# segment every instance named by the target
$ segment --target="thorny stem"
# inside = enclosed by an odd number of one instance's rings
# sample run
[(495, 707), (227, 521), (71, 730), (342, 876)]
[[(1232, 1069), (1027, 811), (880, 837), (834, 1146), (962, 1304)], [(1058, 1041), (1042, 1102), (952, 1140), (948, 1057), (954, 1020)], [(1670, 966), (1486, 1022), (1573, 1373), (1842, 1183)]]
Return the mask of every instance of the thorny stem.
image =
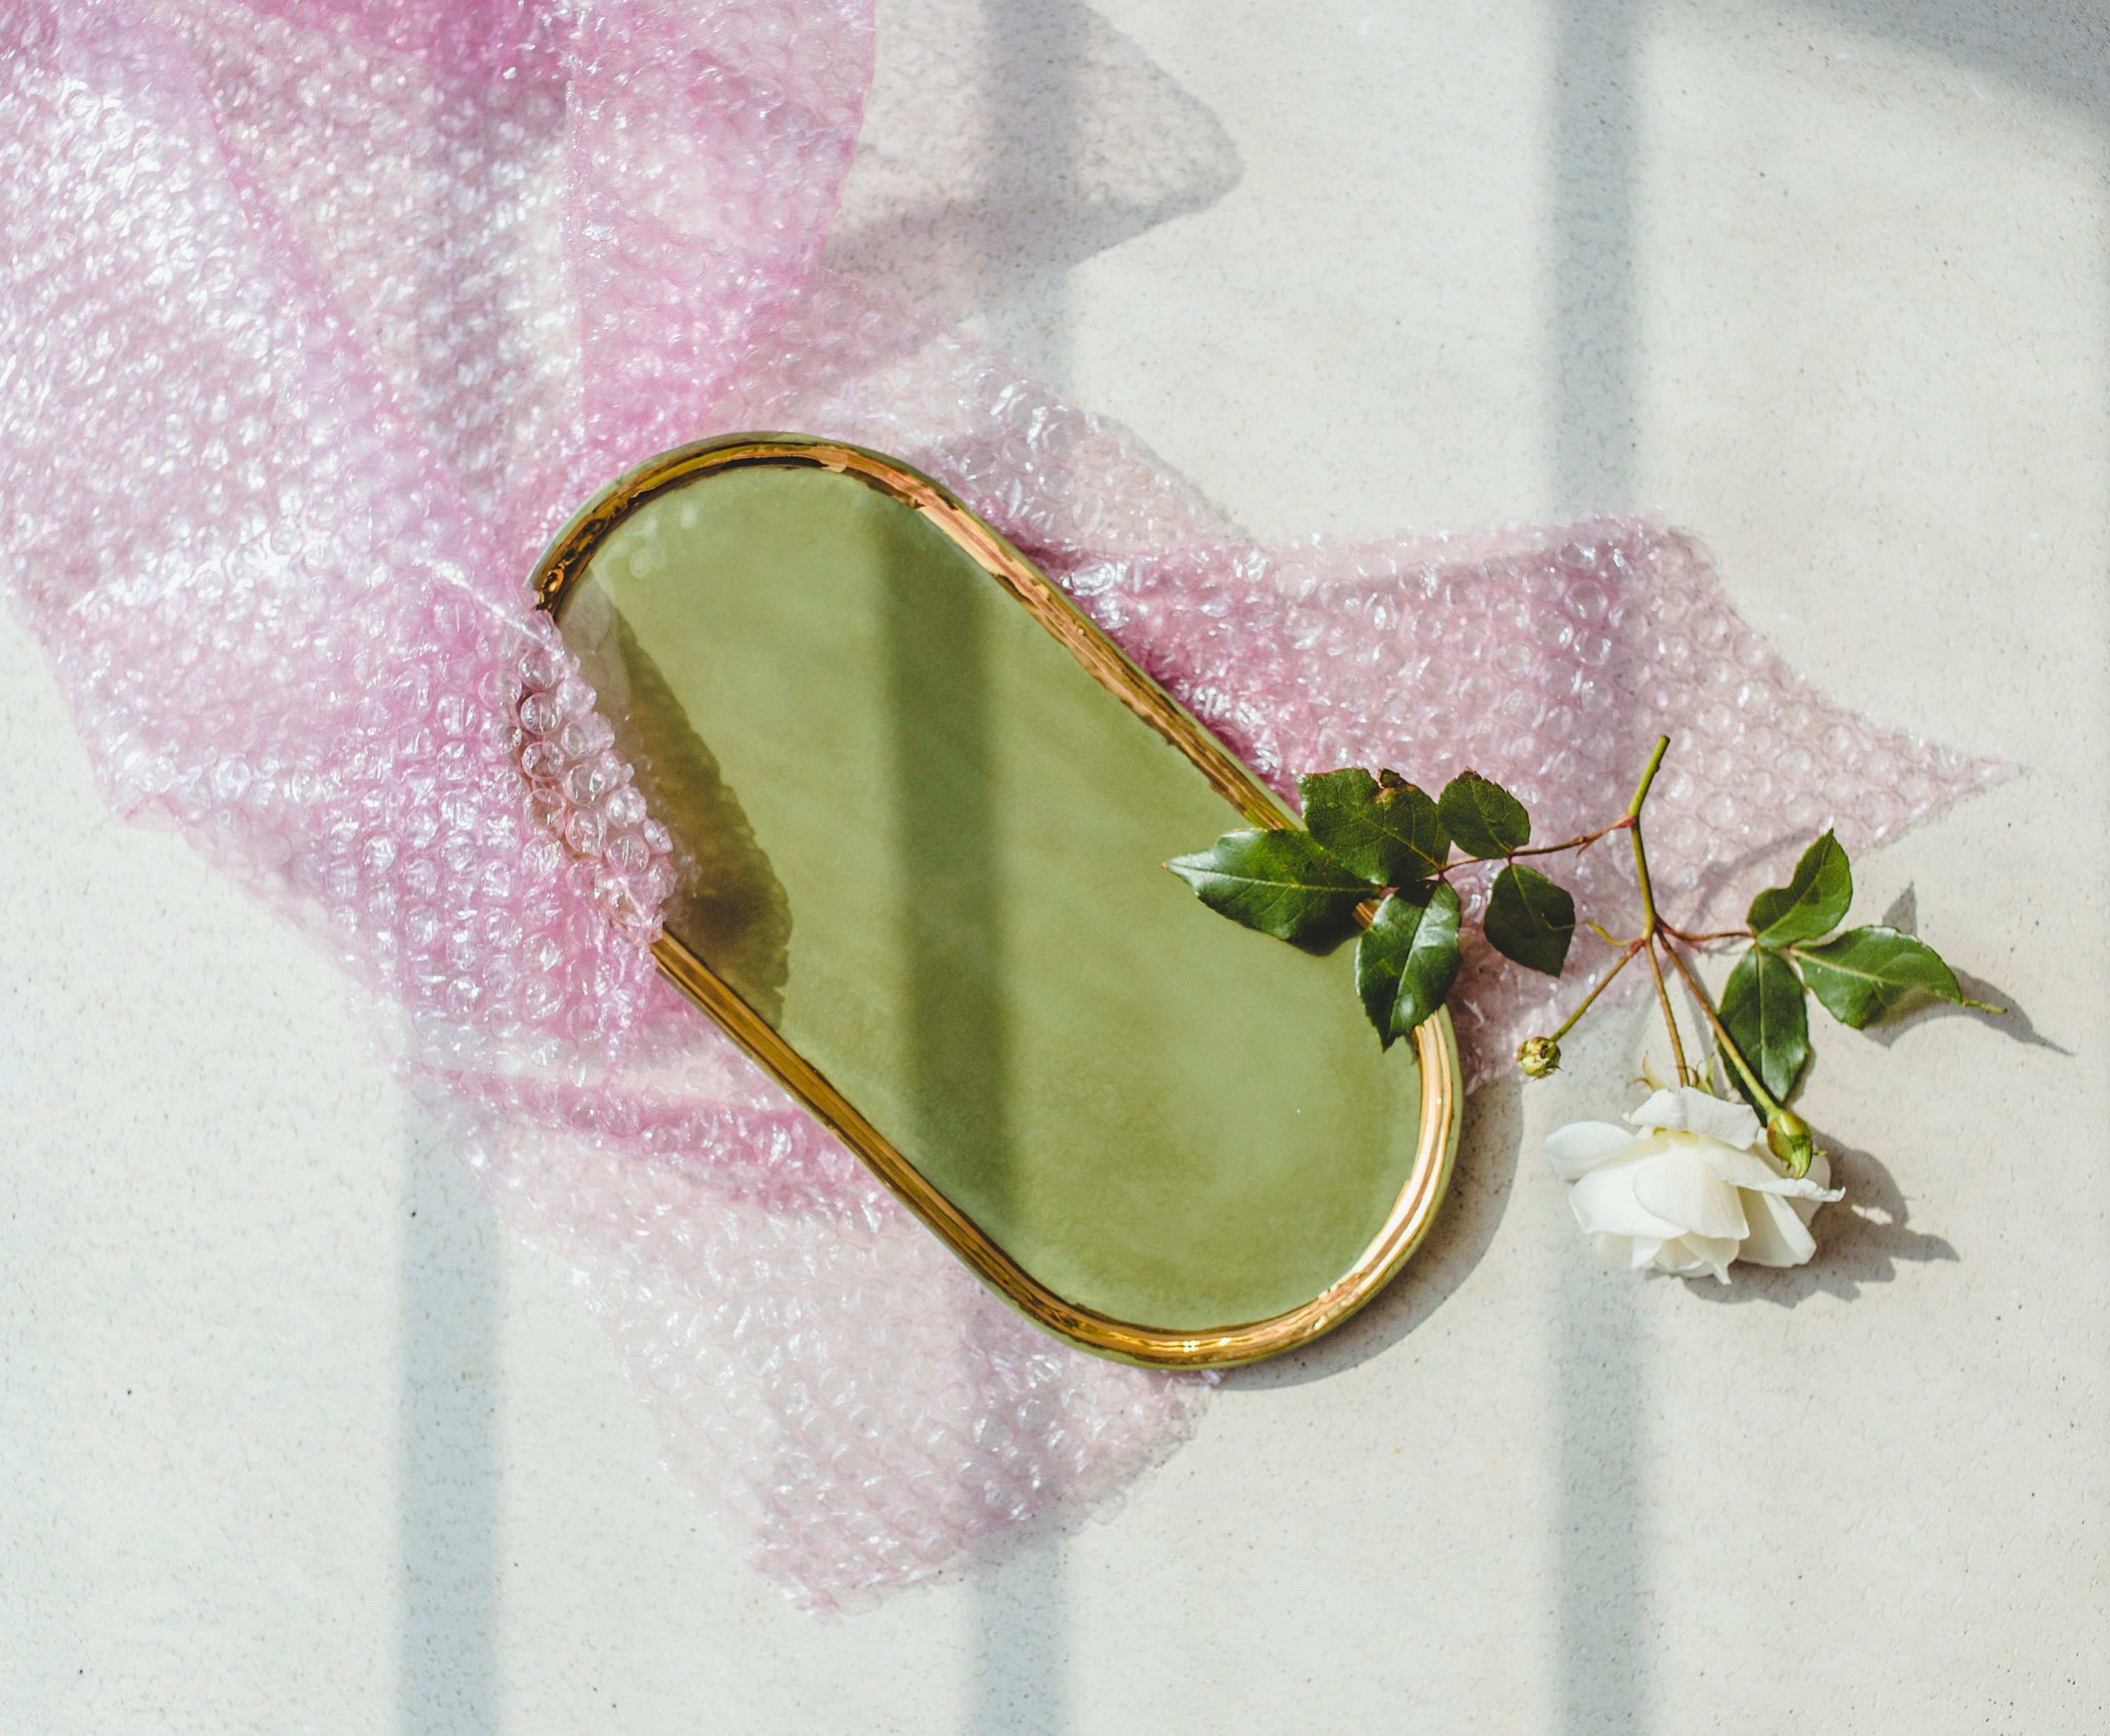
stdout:
[(1513, 861), (1520, 858), (1547, 855), (1570, 850), (1582, 851), (1612, 832), (1628, 828), (1632, 823), (1631, 818), (1625, 816), (1595, 832), (1555, 844), (1515, 850), (1496, 859), (1463, 857), (1447, 862), (1438, 874), (1447, 876), (1453, 870), (1478, 866), (1484, 861)]
[(1627, 810), (1623, 823), (1631, 825), (1637, 821), (1670, 742), (1669, 736), (1665, 735), (1659, 737)]
[(1509, 852), (1504, 859), (1556, 854), (1572, 850), (1580, 852), (1614, 832), (1627, 828), (1632, 822), (1629, 814), (1588, 834), (1559, 843), (1521, 849)]
[(1775, 1099), (1742, 1055), (1737, 1045), (1727, 1032), (1710, 999), (1694, 973), (1666, 941), (1664, 950), (1682, 977), (1718, 1037), (1718, 1043), (1761, 1107), (1769, 1123), (1783, 1107)]
[(1581, 1018), (1595, 1000), (1642, 949), (1646, 942), (1637, 941), (1626, 945), (1621, 957), (1595, 986), (1561, 1026), (1551, 1034), (1551, 1040), (1556, 1042), (1568, 1033)]
[[(1668, 744), (1669, 737), (1661, 737), (1640, 790), (1628, 812), (1613, 822), (1591, 832), (1557, 843), (1528, 847), (1509, 851), (1500, 859), (1508, 862), (1521, 858), (1554, 854), (1572, 850), (1580, 853), (1614, 832), (1632, 828), (1640, 802)], [(1439, 873), (1447, 873), (1451, 869), (1477, 865), (1481, 859), (1466, 858), (1447, 863)]]
[(1698, 945), (1718, 941), (1734, 939), (1755, 939), (1753, 932), (1750, 928), (1740, 928), (1698, 934), (1692, 934), (1677, 927), (1665, 921), (1659, 920), (1658, 927), (1664, 933), (1690, 945)]
[(1658, 954), (1667, 956), (1687, 986), (1718, 1040), (1718, 1045), (1770, 1121), (1782, 1111), (1727, 1031), (1709, 996), (1672, 943), (1673, 938), (1695, 947), (1712, 941), (1751, 937), (1748, 928), (1691, 935), (1664, 921), (1656, 908), (1640, 821), (1641, 814), (1671, 741), (1667, 735), (1658, 739), (1623, 817), (1597, 831), (1566, 843), (1512, 853), (1515, 855), (1551, 854), (1570, 849), (1580, 850), (1619, 829), (1629, 832), (1643, 910), (1642, 933), (1634, 941), (1620, 943), (1596, 923), (1588, 924), (1612, 944), (1623, 945), (1623, 954), (1553, 1035), (1554, 1041), (1568, 1033), (1609, 985), (1637, 954), (1646, 954), (1680, 1085), (1700, 1083), (1700, 1075), (1688, 1065)]
[(1650, 967), (1670, 1045), (1679, 1085), (1695, 1083), (1696, 1077), (1687, 1064), (1657, 953), (1657, 934), (1662, 926), (1655, 904), (1640, 820), (1641, 812), (1670, 742), (1668, 735), (1659, 737), (1621, 823), (1629, 832), (1644, 912), (1643, 929), (1639, 945), (1647, 951)]
[(1698, 1078), (1687, 1063), (1681, 1040), (1658, 957), (1656, 944), (1652, 938), (1644, 943), (1662, 1015), (1669, 1036), (1679, 1085), (1696, 1083)]

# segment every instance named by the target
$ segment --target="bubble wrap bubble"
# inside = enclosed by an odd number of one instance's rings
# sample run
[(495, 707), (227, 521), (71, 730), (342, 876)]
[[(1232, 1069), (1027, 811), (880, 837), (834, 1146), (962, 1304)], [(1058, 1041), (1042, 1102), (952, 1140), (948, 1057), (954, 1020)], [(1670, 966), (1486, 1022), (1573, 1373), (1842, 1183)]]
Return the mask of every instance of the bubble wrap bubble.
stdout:
[[(396, 1010), (400, 1059), (512, 1222), (574, 1265), (684, 1475), (730, 1508), (758, 1566), (805, 1602), (831, 1607), (942, 1570), (1029, 1516), (1098, 1507), (1190, 1427), (1207, 1385), (1087, 1358), (1012, 1317), (654, 973), (648, 954), (668, 854), (567, 659), (531, 611), (521, 581), (544, 541), (600, 481), (659, 449), (737, 427), (801, 427), (887, 449), (943, 478), (1048, 568), (1117, 638), (1283, 787), (1313, 765), (1384, 761), (1430, 782), (1469, 762), (1517, 786), (1549, 834), (1616, 808), (1660, 718), (1680, 719), (1678, 753), (1650, 810), (1658, 877), (1704, 908), (1727, 908), (1822, 822), (1799, 773), (1822, 758), (1850, 845), (1889, 836), (1991, 770), (1871, 727), (1797, 682), (1730, 611), (1696, 547), (1659, 526), (1625, 523), (1475, 538), (1262, 550), (1116, 428), (1058, 402), (998, 355), (817, 262), (852, 152), (872, 61), (871, 19), (858, 0), (585, 6), (38, 2), (1, 13), (0, 492), (11, 596), (48, 650), (113, 805), (172, 823)], [(1477, 1074), (1561, 995), (1475, 957), (1457, 1000)], [(1587, 910), (1616, 919), (1620, 879), (1606, 859), (1577, 878)]]

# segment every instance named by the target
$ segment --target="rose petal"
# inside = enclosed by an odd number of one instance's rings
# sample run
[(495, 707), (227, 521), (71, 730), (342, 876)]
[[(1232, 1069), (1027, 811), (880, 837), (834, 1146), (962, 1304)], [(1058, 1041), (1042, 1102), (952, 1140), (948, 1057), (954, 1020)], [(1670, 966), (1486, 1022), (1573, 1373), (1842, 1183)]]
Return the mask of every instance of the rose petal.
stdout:
[(1632, 1236), (1655, 1240), (1677, 1237), (1685, 1226), (1656, 1217), (1638, 1205), (1633, 1190), (1634, 1164), (1601, 1165), (1582, 1176), (1571, 1189), (1570, 1204), (1578, 1222), (1585, 1234)]
[(1818, 1185), (1819, 1192), (1813, 1195), (1793, 1199), (1790, 1202), (1802, 1222), (1807, 1226), (1822, 1203), (1843, 1198), (1845, 1189), (1829, 1189), (1832, 1173), (1828, 1155), (1820, 1149), (1814, 1154), (1808, 1179)]
[(1800, 1201), (1789, 1201), (1771, 1194), (1752, 1192), (1746, 1196), (1746, 1215), (1751, 1227), (1740, 1249), (1739, 1258), (1759, 1265), (1778, 1267), (1798, 1266), (1809, 1261), (1815, 1251), (1815, 1242), (1800, 1213)]
[(1645, 1212), (1679, 1226), (1682, 1231), (1709, 1238), (1741, 1240), (1748, 1229), (1736, 1189), (1722, 1179), (1696, 1149), (1684, 1142), (1676, 1148), (1632, 1167), (1633, 1198)]
[(1746, 1105), (1721, 1099), (1691, 1087), (1660, 1090), (1625, 1117), (1632, 1125), (1687, 1131), (1719, 1140), (1737, 1148), (1749, 1149), (1763, 1131), (1756, 1117)]
[(1711, 1267), (1692, 1254), (1686, 1247), (1683, 1238), (1677, 1238), (1661, 1243), (1651, 1263), (1656, 1269), (1676, 1276), (1696, 1276), (1711, 1271)]
[[(1608, 1271), (1629, 1268), (1637, 1262), (1633, 1256), (1636, 1245), (1632, 1238), (1606, 1235), (1594, 1236), (1592, 1246), (1601, 1269)], [(1652, 1242), (1647, 1244), (1652, 1249), (1657, 1244)]]
[(1562, 1126), (1546, 1137), (1542, 1148), (1557, 1176), (1564, 1182), (1573, 1182), (1596, 1166), (1626, 1152), (1641, 1142), (1641, 1136), (1614, 1124), (1598, 1122), (1580, 1122)]
[(1820, 1151), (1810, 1162), (1810, 1181), (1816, 1183), (1820, 1190), (1804, 1200), (1788, 1200), (1795, 1211), (1795, 1216), (1806, 1223), (1817, 1216), (1817, 1208), (1827, 1200), (1841, 1200), (1847, 1196), (1845, 1188), (1829, 1188), (1824, 1184), (1832, 1181), (1832, 1159)]
[(1728, 1265), (1737, 1255), (1738, 1244), (1736, 1240), (1690, 1235), (1664, 1243), (1655, 1256), (1655, 1264), (1659, 1269), (1679, 1276), (1697, 1276), (1711, 1272), (1720, 1283), (1729, 1284)]
[(1827, 1190), (1821, 1185), (1813, 1161), (1811, 1175), (1800, 1179), (1786, 1176), (1777, 1159), (1764, 1149), (1746, 1150), (1708, 1140), (1699, 1145), (1699, 1154), (1714, 1172), (1725, 1181), (1740, 1189), (1818, 1201), (1835, 1200), (1843, 1196), (1843, 1190)]

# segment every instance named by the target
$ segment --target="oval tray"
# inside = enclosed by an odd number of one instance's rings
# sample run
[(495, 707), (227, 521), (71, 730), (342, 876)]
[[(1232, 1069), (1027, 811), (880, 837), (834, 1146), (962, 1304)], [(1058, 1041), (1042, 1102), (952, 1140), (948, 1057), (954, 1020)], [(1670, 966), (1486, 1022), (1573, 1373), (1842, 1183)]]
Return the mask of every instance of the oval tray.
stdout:
[(1143, 1364), (1189, 1367), (1249, 1362), (1308, 1343), (1365, 1303), (1406, 1260), (1429, 1226), (1450, 1176), (1463, 1100), (1454, 1031), (1446, 1013), (1386, 1054), (1361, 1016), (1344, 953), (1319, 956), (1241, 928), (1207, 911), (1161, 863), (1234, 826), (1294, 823), (1248, 768), (1125, 656), (1023, 556), (941, 486), (879, 453), (805, 436), (752, 433), (663, 454), (608, 486), (559, 534), (536, 571), (535, 588), (593, 686), (652, 814), (675, 836), (677, 881), (654, 953), (664, 973), (849, 1146), (981, 1277), (1039, 1324), (1092, 1351)]

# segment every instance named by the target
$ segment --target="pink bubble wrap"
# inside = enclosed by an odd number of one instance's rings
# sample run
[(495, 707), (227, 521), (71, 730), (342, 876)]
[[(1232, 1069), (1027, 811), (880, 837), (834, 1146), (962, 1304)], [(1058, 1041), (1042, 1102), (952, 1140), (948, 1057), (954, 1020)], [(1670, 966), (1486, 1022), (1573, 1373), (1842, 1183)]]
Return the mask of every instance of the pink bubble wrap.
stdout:
[[(1048, 568), (1117, 638), (1282, 788), (1309, 768), (1385, 762), (1431, 782), (1469, 763), (1517, 786), (1550, 836), (1616, 808), (1660, 721), (1678, 720), (1677, 755), (1651, 810), (1658, 878), (1720, 914), (1832, 817), (1851, 845), (1879, 841), (1990, 775), (1991, 768), (1870, 727), (1797, 681), (1732, 613), (1692, 543), (1655, 524), (1620, 522), (1464, 539), (1260, 549), (1117, 429), (1065, 406), (960, 333), (816, 265), (854, 147), (872, 54), (864, 0), (594, 6), (21, 0), (0, 13), (0, 187), (9, 244), (0, 279), (0, 490), (12, 596), (49, 655), (114, 806), (172, 822), (395, 1009), (400, 1059), (512, 1222), (574, 1264), (685, 1475), (730, 1509), (758, 1566), (808, 1605), (831, 1607), (941, 1571), (1030, 1516), (1098, 1509), (1191, 1427), (1207, 1385), (1087, 1358), (1012, 1317), (655, 975), (648, 955), (667, 848), (522, 585), (546, 537), (600, 481), (657, 450), (738, 427), (798, 428), (872, 444), (940, 477)], [(1456, 1001), (1476, 1079), (1567, 994), (1475, 956)], [(1618, 925), (1620, 879), (1607, 854), (1575, 877), (1587, 911)], [(1822, 755), (1840, 814), (1818, 812), (1803, 777)]]

